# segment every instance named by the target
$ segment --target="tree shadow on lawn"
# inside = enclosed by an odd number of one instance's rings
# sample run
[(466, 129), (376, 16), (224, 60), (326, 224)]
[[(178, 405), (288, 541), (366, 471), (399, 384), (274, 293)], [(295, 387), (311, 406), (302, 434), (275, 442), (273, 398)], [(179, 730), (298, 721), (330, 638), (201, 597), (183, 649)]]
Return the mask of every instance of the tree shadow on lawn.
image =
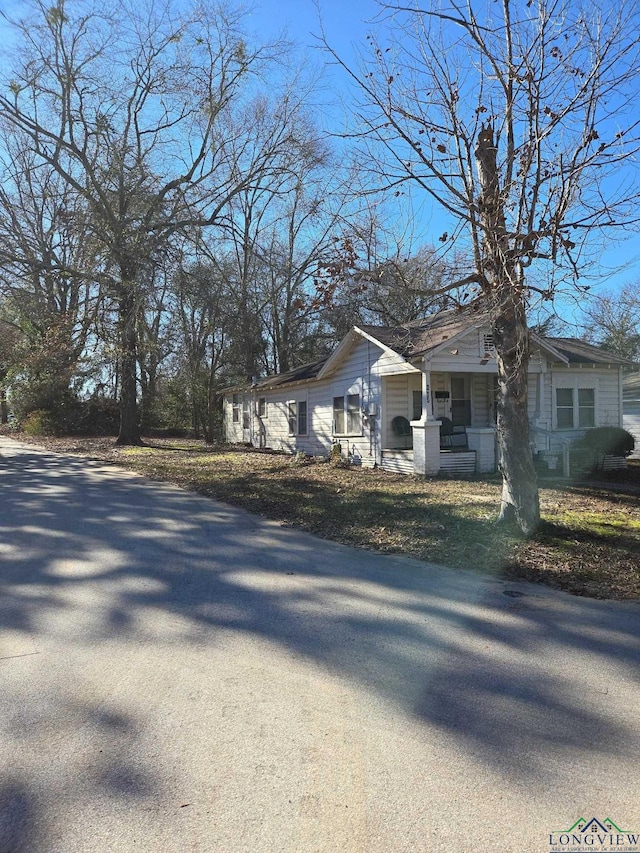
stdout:
[[(584, 690), (592, 674), (626, 682), (638, 677), (640, 610), (630, 605), (579, 599), (503, 582), (471, 572), (462, 573), (409, 560), (348, 549), (161, 484), (82, 460), (21, 452), (4, 460), (0, 487), (0, 531), (4, 555), (0, 570), (0, 625), (46, 641), (51, 624), (70, 637), (98, 646), (116, 640), (136, 645), (157, 642), (153, 626), (169, 617), (185, 638), (185, 666), (189, 666), (189, 643), (212, 644), (230, 634), (266, 641), (432, 729), (437, 728), (466, 751), (527, 785), (546, 785), (558, 760), (581, 763), (596, 756), (616, 760), (622, 769), (640, 747), (638, 733), (620, 713)], [(31, 810), (28, 778), (7, 780), (8, 800), (27, 815)], [(122, 796), (153, 796), (152, 785), (128, 792)], [(62, 714), (72, 687), (66, 684), (58, 712)], [(437, 509), (448, 518), (450, 507)]]
[[(398, 552), (454, 567), (484, 569), (497, 573), (504, 566), (513, 547), (524, 538), (514, 527), (505, 526), (498, 528), (492, 523), (493, 514), (487, 514), (486, 505), (475, 505), (477, 517), (463, 511), (453, 502), (422, 500), (416, 493), (390, 492), (383, 487), (367, 489), (358, 484), (356, 488), (349, 488), (350, 483), (328, 482), (292, 476), (277, 476), (268, 495), (263, 481), (256, 490), (256, 474), (237, 475), (227, 480), (202, 481), (191, 483), (196, 491), (243, 508), (250, 512), (279, 520), (332, 540), (388, 553)], [(273, 469), (279, 475), (287, 472), (288, 467)], [(495, 516), (499, 499), (496, 495)]]

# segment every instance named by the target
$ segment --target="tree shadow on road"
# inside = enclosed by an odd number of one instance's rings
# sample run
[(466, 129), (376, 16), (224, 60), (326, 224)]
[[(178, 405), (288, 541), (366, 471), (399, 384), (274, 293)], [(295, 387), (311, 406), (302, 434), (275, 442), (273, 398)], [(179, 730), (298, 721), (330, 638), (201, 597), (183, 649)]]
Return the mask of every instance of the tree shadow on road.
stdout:
[[(48, 630), (80, 632), (85, 643), (161, 643), (161, 627), (168, 619), (190, 643), (208, 644), (229, 633), (265, 641), (395, 708), (423, 726), (438, 730), (500, 772), (544, 786), (553, 755), (627, 757), (639, 748), (638, 732), (611, 710), (603, 689), (624, 677), (637, 677), (639, 613), (635, 605), (574, 599), (547, 590), (456, 571), (362, 551), (356, 552), (188, 493), (88, 461), (24, 452), (4, 460), (0, 485), (0, 619), (6, 632), (45, 641)], [(21, 840), (15, 849), (39, 849), (31, 840), (33, 803), (26, 781), (14, 774), (3, 781), (10, 814), (21, 814)], [(134, 771), (124, 763), (104, 770), (99, 784), (110, 784), (121, 798), (145, 797), (156, 785), (140, 766)], [(80, 623), (73, 623), (89, 590), (92, 596)], [(63, 697), (55, 713), (64, 714)]]

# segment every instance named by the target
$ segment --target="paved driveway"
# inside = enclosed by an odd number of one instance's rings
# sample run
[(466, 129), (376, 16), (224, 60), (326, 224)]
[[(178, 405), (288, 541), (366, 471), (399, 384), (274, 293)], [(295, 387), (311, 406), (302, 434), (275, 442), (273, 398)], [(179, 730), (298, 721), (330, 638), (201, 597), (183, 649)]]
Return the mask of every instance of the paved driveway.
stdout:
[(41, 452), (0, 439), (0, 848), (1, 853), (78, 853), (218, 851), (225, 853), (393, 853), (425, 851), (549, 851), (551, 832), (568, 829), (579, 817), (613, 820), (620, 828), (640, 831), (640, 606), (574, 598), (542, 588), (350, 549), (111, 467)]

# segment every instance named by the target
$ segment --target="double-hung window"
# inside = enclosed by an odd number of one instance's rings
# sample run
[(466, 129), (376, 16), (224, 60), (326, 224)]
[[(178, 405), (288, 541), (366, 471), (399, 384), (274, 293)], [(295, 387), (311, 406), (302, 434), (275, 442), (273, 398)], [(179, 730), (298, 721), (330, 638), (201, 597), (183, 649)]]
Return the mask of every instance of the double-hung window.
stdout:
[(246, 394), (243, 399), (243, 403), (242, 407), (243, 413), (243, 429), (247, 430), (250, 429), (251, 424), (250, 407), (250, 402), (249, 398)]
[(268, 416), (267, 401), (265, 397), (260, 397), (258, 400), (258, 416), (262, 419), (267, 418)]
[(556, 423), (558, 429), (584, 429), (596, 426), (595, 409), (595, 388), (571, 387), (555, 387)]
[(240, 422), (240, 394), (234, 393), (232, 397), (232, 423), (236, 424)]
[(362, 417), (360, 399), (360, 393), (352, 393), (333, 397), (333, 435), (361, 435), (362, 431)]
[(307, 404), (306, 398), (301, 400), (291, 401), (287, 402), (288, 431), (290, 435), (307, 435), (308, 431)]

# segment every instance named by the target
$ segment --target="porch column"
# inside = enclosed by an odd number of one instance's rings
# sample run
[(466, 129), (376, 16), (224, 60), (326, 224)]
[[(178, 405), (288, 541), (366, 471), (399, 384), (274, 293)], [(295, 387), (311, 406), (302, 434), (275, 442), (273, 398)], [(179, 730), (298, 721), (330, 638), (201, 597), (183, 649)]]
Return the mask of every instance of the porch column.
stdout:
[(433, 400), (431, 386), (431, 378), (430, 365), (426, 358), (423, 360), (422, 381), (422, 416), (421, 421), (436, 421), (433, 411)]
[(495, 447), (495, 430), (491, 427), (466, 427), (466, 433), (469, 450), (474, 450), (476, 453), (476, 471), (480, 473), (494, 472), (496, 470)]
[(417, 421), (411, 421), (413, 436), (414, 473), (423, 476), (433, 476), (438, 474), (440, 469), (440, 421), (435, 418), (433, 411), (430, 365), (426, 357), (423, 361), (422, 380), (422, 411), (421, 418)]
[(440, 469), (440, 422), (436, 420), (424, 420), (411, 421), (413, 436), (413, 453), (414, 473), (423, 476), (434, 476), (438, 474)]

